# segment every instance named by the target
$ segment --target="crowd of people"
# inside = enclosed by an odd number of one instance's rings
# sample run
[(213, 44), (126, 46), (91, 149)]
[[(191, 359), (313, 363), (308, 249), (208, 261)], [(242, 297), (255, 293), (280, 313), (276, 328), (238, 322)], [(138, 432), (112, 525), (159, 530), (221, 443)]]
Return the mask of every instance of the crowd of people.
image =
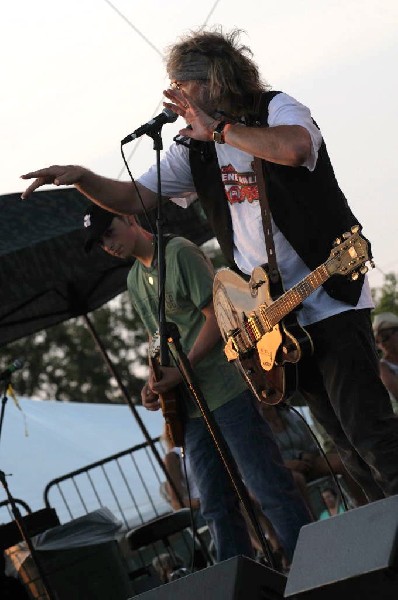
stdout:
[[(248, 278), (254, 268), (267, 262), (268, 238), (272, 236), (281, 284), (287, 291), (322, 264), (329, 255), (334, 240), (358, 224), (336, 179), (322, 134), (308, 108), (285, 92), (274, 91), (263, 81), (249, 49), (241, 43), (238, 30), (227, 34), (220, 30), (202, 30), (185, 35), (168, 50), (166, 65), (171, 85), (164, 91), (165, 107), (186, 120), (179, 137), (163, 155), (160, 166), (162, 193), (166, 201), (195, 191), (230, 267)], [(396, 397), (390, 382), (397, 358), (393, 346), (398, 329), (395, 315), (376, 323), (376, 341), (383, 353), (382, 380), (371, 322), (372, 297), (366, 275), (360, 274), (355, 282), (334, 275), (303, 301), (295, 316), (312, 340), (313, 352), (298, 362), (298, 387), (313, 414), (333, 441), (336, 451), (329, 461), (350, 483), (357, 505), (398, 493), (398, 424), (387, 389)], [(183, 238), (171, 238), (166, 244), (166, 316), (179, 326), (183, 347), (212, 413), (232, 453), (245, 484), (271, 526), (289, 564), (301, 526), (312, 521), (305, 499), (304, 482), (327, 471), (318, 453), (311, 444), (296, 450), (286, 443), (287, 429), (300, 437), (298, 424), (277, 409), (265, 409), (260, 417), (256, 400), (233, 364), (226, 361), (212, 303), (213, 270), (200, 249)], [(151, 337), (156, 332), (158, 315), (156, 237), (138, 224), (136, 215), (157, 205), (158, 170), (154, 164), (134, 182), (107, 179), (83, 167), (55, 165), (24, 174), (22, 179), (34, 179), (22, 196), (26, 198), (44, 184), (73, 185), (94, 202), (85, 218), (87, 250), (95, 244), (114, 256), (135, 258), (127, 283), (132, 302)], [(237, 554), (253, 556), (253, 546), (239, 503), (198, 409), (186, 395), (180, 408), (185, 429), (185, 450), (196, 486), (201, 513), (210, 528), (219, 561)], [(159, 410), (159, 396), (182, 385), (181, 371), (175, 366), (161, 366), (161, 380), (150, 376), (142, 392), (142, 404), (149, 410)], [(263, 211), (270, 213), (272, 231), (263, 232)], [(264, 178), (269, 207), (264, 206), (258, 190)], [(260, 171), (253, 168), (254, 157), (260, 158)], [(329, 514), (337, 513), (330, 501)]]

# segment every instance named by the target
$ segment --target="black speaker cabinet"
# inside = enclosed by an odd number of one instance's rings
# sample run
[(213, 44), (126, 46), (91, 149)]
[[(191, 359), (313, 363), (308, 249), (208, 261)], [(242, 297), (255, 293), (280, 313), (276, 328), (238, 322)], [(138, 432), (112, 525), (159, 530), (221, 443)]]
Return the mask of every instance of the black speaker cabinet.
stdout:
[(301, 600), (330, 600), (350, 598), (354, 600), (398, 600), (398, 563), (397, 556), (398, 534), (398, 496), (393, 496), (304, 527), (300, 532), (285, 591), (285, 598)]
[(134, 597), (134, 600), (278, 600), (282, 600), (286, 582), (285, 576), (243, 556), (237, 556), (167, 584)]

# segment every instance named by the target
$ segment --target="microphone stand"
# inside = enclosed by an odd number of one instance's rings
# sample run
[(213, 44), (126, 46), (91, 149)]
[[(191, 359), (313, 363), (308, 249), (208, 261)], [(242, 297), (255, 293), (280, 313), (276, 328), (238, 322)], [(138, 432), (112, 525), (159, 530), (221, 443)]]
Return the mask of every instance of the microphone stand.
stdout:
[[(9, 489), (6, 479), (6, 474), (0, 469), (0, 481), (5, 491), (16, 524), (21, 534), (21, 538), (25, 541), (42, 582), (45, 591), (49, 600), (55, 600), (55, 596), (51, 589), (48, 580), (38, 559), (36, 551), (24, 523), (22, 516), (16, 503)], [(4, 378), (4, 391), (2, 399), (0, 418), (0, 440), (3, 426), (6, 405), (8, 400), (7, 391), (11, 381), (11, 373)]]
[(153, 147), (156, 153), (157, 183), (157, 217), (156, 221), (159, 310), (160, 366), (170, 366), (168, 340), (173, 343), (177, 351), (179, 367), (183, 376), (184, 382), (194, 401), (197, 405), (204, 419), (206, 425), (237, 495), (252, 524), (264, 554), (271, 568), (276, 569), (275, 562), (267, 540), (256, 516), (251, 499), (242, 479), (235, 461), (197, 383), (190, 363), (183, 351), (179, 341), (180, 337), (177, 326), (173, 323), (166, 323), (165, 306), (165, 297), (164, 293), (166, 277), (165, 246), (164, 241), (164, 224), (161, 187), (160, 152), (163, 148), (161, 133), (162, 124), (157, 128), (146, 134), (154, 140)]
[(49, 600), (56, 600), (56, 596), (52, 590), (47, 577), (39, 560), (37, 551), (35, 549), (24, 523), (22, 516), (16, 503), (8, 487), (6, 479), (6, 474), (0, 469), (0, 482), (3, 486), (14, 517), (15, 522), (20, 532), (22, 538), (25, 542), (30, 552), (31, 556), (41, 580), (48, 599)]

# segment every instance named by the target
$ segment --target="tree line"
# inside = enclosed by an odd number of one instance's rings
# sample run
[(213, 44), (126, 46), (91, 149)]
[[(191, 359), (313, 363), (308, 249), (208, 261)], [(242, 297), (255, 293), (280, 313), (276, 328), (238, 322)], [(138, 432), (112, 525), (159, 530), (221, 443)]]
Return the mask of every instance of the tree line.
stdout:
[[(17, 395), (65, 401), (100, 403), (123, 403), (124, 399), (109, 372), (89, 330), (86, 325), (83, 318), (79, 317), (9, 344), (1, 350), (0, 368), (4, 369), (18, 357), (23, 357), (26, 361), (23, 369), (13, 374), (12, 382)], [(133, 402), (140, 403), (140, 392), (147, 374), (147, 335), (140, 321), (133, 312), (127, 291), (89, 315), (91, 321), (108, 354), (131, 397)], [(384, 275), (384, 283), (380, 290), (372, 290), (376, 307), (374, 313), (389, 311), (398, 314), (398, 277), (393, 273)], [(210, 255), (217, 268), (222, 262), (220, 252), (213, 250)]]

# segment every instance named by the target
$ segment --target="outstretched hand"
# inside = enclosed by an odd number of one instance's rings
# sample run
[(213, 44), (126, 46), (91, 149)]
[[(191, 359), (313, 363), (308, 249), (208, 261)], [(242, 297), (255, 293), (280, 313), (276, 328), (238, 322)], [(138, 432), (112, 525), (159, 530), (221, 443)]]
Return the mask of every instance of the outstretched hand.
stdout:
[(65, 166), (53, 165), (53, 166), (35, 171), (30, 172), (21, 176), (22, 179), (35, 179), (27, 189), (22, 193), (21, 198), (25, 199), (38, 188), (47, 184), (53, 184), (57, 186), (64, 185), (72, 185), (78, 183), (86, 169), (79, 166), (69, 165)]
[(182, 90), (167, 89), (163, 93), (171, 102), (164, 102), (163, 105), (184, 118), (191, 127), (182, 129), (178, 132), (182, 136), (189, 137), (201, 141), (212, 141), (212, 134), (219, 121), (207, 114)]

